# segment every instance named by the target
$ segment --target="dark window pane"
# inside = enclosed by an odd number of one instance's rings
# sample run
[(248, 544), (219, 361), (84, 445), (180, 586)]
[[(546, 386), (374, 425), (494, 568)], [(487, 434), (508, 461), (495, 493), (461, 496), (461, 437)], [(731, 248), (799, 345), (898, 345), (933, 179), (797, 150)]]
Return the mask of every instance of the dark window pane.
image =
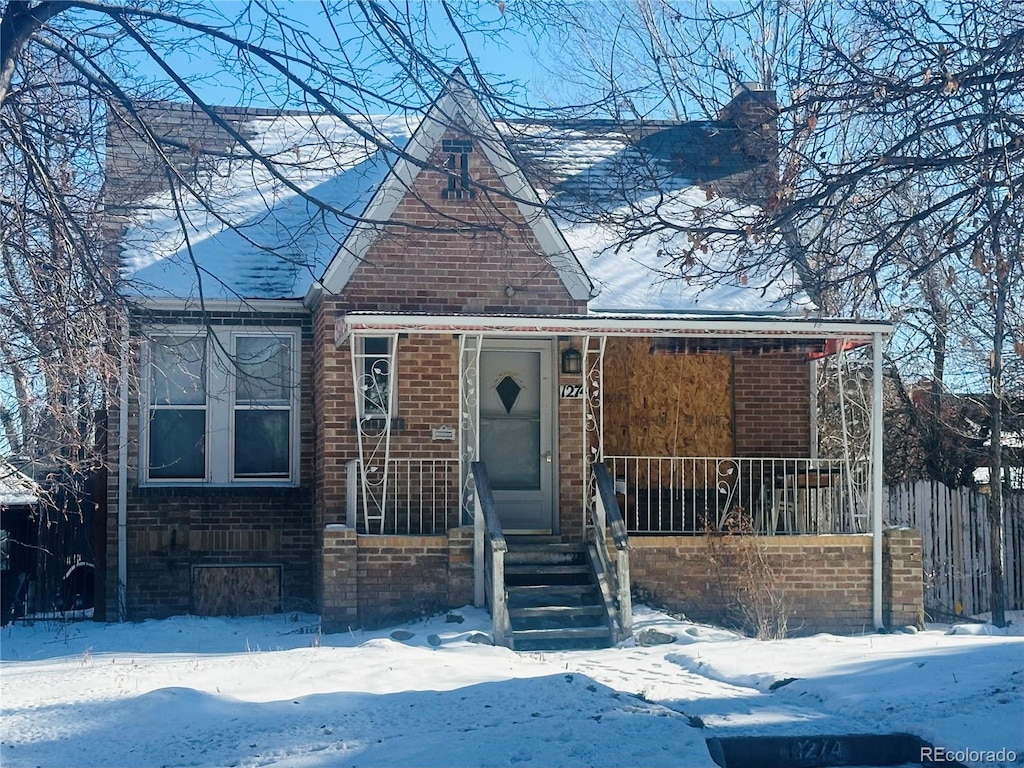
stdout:
[(203, 479), (205, 475), (205, 410), (186, 410), (161, 409), (150, 411), (149, 431), (149, 477), (159, 479)]
[(235, 440), (234, 457), (236, 477), (255, 476), (268, 476), (287, 477), (289, 473), (290, 412), (285, 410), (235, 410)]
[(364, 373), (361, 384), (364, 394), (364, 413), (384, 413), (387, 409), (388, 403), (390, 382), (389, 339), (385, 337), (367, 337), (363, 339), (364, 363)]

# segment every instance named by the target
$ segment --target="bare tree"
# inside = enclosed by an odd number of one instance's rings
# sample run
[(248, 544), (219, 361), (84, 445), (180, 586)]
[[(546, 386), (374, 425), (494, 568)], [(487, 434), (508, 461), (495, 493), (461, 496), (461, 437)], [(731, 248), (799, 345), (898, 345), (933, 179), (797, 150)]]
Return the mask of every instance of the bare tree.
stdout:
[[(281, 146), (272, 151), (253, 142), (240, 117), (225, 117), (213, 102), (328, 117), (332, 126), (345, 126), (350, 144), (369, 157), (383, 149), (391, 158), (404, 154), (403, 142), (372, 117), (377, 114), (420, 116), (460, 63), (477, 94), (498, 115), (519, 110), (507, 83), (502, 94), (489, 88), (469, 56), (469, 46), (485, 37), (498, 42), (512, 28), (529, 28), (529, 6), (516, 18), (499, 2), (388, 3), (329, 0), (304, 6), (300, 19), (292, 18), (295, 9), (254, 1), (225, 4), (196, 1), (4, 0), (0, 2), (0, 225), (0, 453), (27, 455), (60, 472), (76, 472), (98, 459), (93, 449), (95, 412), (116, 372), (117, 339), (108, 338), (111, 321), (128, 306), (132, 275), (121, 268), (119, 247), (124, 203), (163, 191), (181, 223), (182, 265), (207, 290), (218, 276), (205, 273), (191, 257), (189, 222), (199, 211), (227, 229), (238, 225), (221, 211), (209, 170), (222, 161), (247, 162), (280, 188), (300, 195), (314, 215), (352, 222), (361, 213), (291, 181), (301, 160)], [(114, 133), (147, 161), (146, 175), (131, 188), (108, 177), (106, 138)], [(208, 122), (215, 140), (205, 142), (167, 132), (160, 119), (169, 110), (184, 110)], [(290, 234), (253, 243), (285, 264), (294, 257)], [(339, 149), (311, 118), (304, 144)], [(311, 153), (322, 165), (325, 151)]]
[[(712, 220), (681, 216), (654, 195), (629, 210), (619, 223), (624, 241), (664, 233), (666, 272), (691, 280), (732, 280), (756, 273), (778, 278), (795, 269), (811, 299), (827, 314), (893, 315), (900, 327), (888, 350), (890, 369), (898, 374), (899, 410), (909, 421), (930, 475), (951, 482), (969, 482), (971, 462), (986, 461), (996, 479), (1001, 465), (1001, 420), (1021, 403), (1006, 393), (1007, 384), (1018, 386), (1024, 338), (1020, 301), (1024, 288), (1019, 247), (1024, 157), (1024, 6), (1018, 1), (895, 4), (874, 0), (811, 3), (640, 0), (602, 4), (600, 13), (574, 14), (572, 24), (590, 57), (578, 85), (589, 87), (596, 72), (618, 111), (646, 117), (710, 116), (738, 90), (772, 89), (778, 100), (776, 176), (759, 209), (730, 221), (717, 210)], [(994, 564), (991, 574), (994, 622), (1002, 623), (1002, 488), (994, 478), (991, 502)], [(944, 406), (952, 392), (985, 392), (981, 433), (965, 419), (965, 408)], [(732, 244), (730, 261), (716, 260), (711, 240)], [(972, 450), (989, 438), (988, 458)], [(648, 75), (635, 87), (635, 72)], [(914, 390), (925, 381), (923, 397)]]

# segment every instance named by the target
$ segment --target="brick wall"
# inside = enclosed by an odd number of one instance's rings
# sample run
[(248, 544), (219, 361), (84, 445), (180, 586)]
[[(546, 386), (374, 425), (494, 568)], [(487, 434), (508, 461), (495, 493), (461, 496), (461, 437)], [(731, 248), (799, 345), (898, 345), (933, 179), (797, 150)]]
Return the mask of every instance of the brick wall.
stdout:
[[(399, 339), (397, 352), (396, 403), (392, 425), (390, 455), (393, 459), (412, 458), (448, 460), (452, 463), (448, 500), (453, 509), (448, 524), (452, 526), (460, 524), (453, 510), (457, 503), (459, 484), (457, 476), (458, 440), (434, 441), (432, 431), (442, 426), (458, 427), (458, 339), (453, 336), (410, 335)], [(315, 447), (317, 474), (315, 497), (317, 527), (334, 523), (356, 523), (346, 520), (347, 463), (359, 455), (350, 351), (351, 339), (339, 348), (334, 346), (333, 329), (317, 332), (322, 353), (319, 368), (315, 370), (317, 400), (314, 406), (316, 417)]]
[[(870, 536), (824, 536), (732, 537), (673, 536), (645, 537), (635, 536), (631, 538), (630, 570), (634, 590), (640, 598), (682, 613), (695, 620), (728, 625), (738, 623), (737, 599), (751, 580), (742, 548), (757, 547), (771, 571), (770, 578), (761, 573), (762, 583), (774, 583), (786, 609), (790, 633), (809, 634), (819, 632), (852, 633), (872, 630), (872, 544)], [(892, 553), (883, 559), (883, 588), (903, 602), (893, 603), (885, 620), (888, 626), (920, 624), (923, 607), (920, 562), (920, 541), (915, 532), (887, 531), (884, 541)]]
[(735, 451), (738, 456), (808, 457), (810, 453), (810, 424), (809, 420), (810, 374), (806, 357), (800, 353), (768, 353), (760, 355), (735, 355), (733, 373)]
[[(192, 566), (245, 565), (280, 565), (282, 569), (282, 596), (284, 609), (316, 610), (313, 513), (313, 405), (311, 389), (304, 385), (300, 399), (300, 483), (294, 487), (253, 487), (141, 486), (139, 480), (140, 393), (138, 385), (142, 345), (140, 330), (144, 324), (274, 327), (300, 326), (302, 345), (300, 382), (310, 381), (312, 361), (312, 328), (309, 315), (302, 312), (260, 313), (240, 312), (209, 315), (193, 312), (154, 312), (133, 320), (127, 443), (128, 447), (127, 486), (127, 616), (131, 619), (187, 614), (190, 610)], [(113, 402), (109, 411), (108, 505), (106, 568), (102, 584), (108, 608), (106, 619), (116, 619), (118, 602), (118, 482), (119, 402)]]
[[(572, 300), (551, 263), (541, 255), (543, 249), (514, 202), (494, 190), (504, 190), (503, 182), (478, 148), (468, 156), (475, 198), (446, 198), (442, 193), (447, 187), (448, 175), (434, 168), (443, 167), (447, 159), (440, 149), (428, 160), (432, 167), (422, 170), (345, 287), (341, 297), (347, 310), (381, 310), (438, 313), (585, 313), (585, 302)], [(444, 138), (463, 138), (450, 130)]]
[(887, 626), (896, 627), (908, 625), (922, 628), (924, 620), (922, 545), (920, 532), (912, 529), (895, 529), (886, 529), (883, 541), (883, 567), (887, 575), (883, 585), (883, 617)]
[(330, 525), (325, 528), (323, 538), (322, 620), (325, 633), (338, 632), (353, 627), (375, 627), (401, 622), (445, 609), (464, 605), (472, 602), (473, 578), (472, 553), (473, 533), (471, 528), (454, 528), (447, 535), (429, 536), (361, 536), (348, 526)]
[[(557, 499), (559, 510), (559, 532), (566, 539), (581, 540), (583, 535), (583, 459), (584, 453), (583, 416), (584, 400), (577, 398), (559, 398), (555, 404), (558, 422), (559, 485)], [(583, 385), (583, 375), (566, 375), (560, 373), (560, 355), (569, 345), (568, 341), (558, 343), (558, 357), (555, 362), (558, 378), (558, 385)], [(576, 348), (580, 349), (580, 341), (576, 339)]]

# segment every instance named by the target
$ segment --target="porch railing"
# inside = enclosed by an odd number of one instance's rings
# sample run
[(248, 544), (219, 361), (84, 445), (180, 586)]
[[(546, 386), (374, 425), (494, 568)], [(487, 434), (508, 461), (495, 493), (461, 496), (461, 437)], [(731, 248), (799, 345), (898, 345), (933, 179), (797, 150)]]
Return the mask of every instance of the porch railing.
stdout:
[(605, 456), (605, 463), (614, 481), (615, 491), (629, 534), (699, 534), (711, 531), (735, 530), (768, 535), (797, 534), (859, 533), (871, 530), (868, 500), (869, 462), (837, 459), (754, 457)]
[[(599, 576), (604, 575), (608, 588), (607, 594), (602, 584), (607, 611), (612, 623), (616, 642), (621, 642), (632, 635), (631, 594), (631, 585), (629, 563), (629, 541), (625, 523), (620, 513), (619, 506), (614, 494), (612, 482), (605, 464), (595, 463), (592, 467), (594, 483), (594, 495), (590, 530), (592, 534), (596, 558), (595, 569)], [(610, 559), (607, 533), (610, 533), (616, 549), (616, 561), (613, 569)]]
[(423, 535), (442, 534), (459, 524), (459, 468), (457, 459), (405, 458), (390, 458), (387, 463), (387, 475), (385, 479), (384, 462), (375, 462), (365, 469), (359, 459), (350, 460), (346, 465), (347, 519), (360, 533), (379, 535)]
[(471, 469), (473, 480), (474, 529), (475, 605), (485, 604), (491, 613), (494, 644), (513, 648), (513, 637), (504, 578), (504, 557), (507, 550), (507, 545), (498, 516), (486, 467), (483, 462), (471, 462)]

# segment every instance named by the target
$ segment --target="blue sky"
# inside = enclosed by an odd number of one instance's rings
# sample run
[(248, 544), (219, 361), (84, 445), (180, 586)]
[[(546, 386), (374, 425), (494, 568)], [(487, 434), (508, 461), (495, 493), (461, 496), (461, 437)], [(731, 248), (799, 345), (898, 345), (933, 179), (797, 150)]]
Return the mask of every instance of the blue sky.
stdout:
[[(548, 77), (538, 59), (537, 37), (544, 32), (521, 24), (511, 8), (500, 9), (498, 2), (482, 2), (470, 8), (470, 23), (464, 30), (466, 41), (480, 69), (504, 96), (511, 94), (520, 102), (536, 101), (539, 88)], [(227, 75), (219, 64), (210, 61), (212, 56), (189, 47), (179, 48), (168, 58), (174, 69), (187, 78), (202, 98), (214, 104), (248, 104), (254, 106), (282, 106), (271, 98), (261, 105), (249, 95), (240, 97), (239, 80)], [(276, 5), (296, 26), (308, 28), (310, 37), (332, 53), (339, 51), (333, 32), (324, 20), (320, 3), (313, 0), (299, 0), (292, 2), (281, 2)], [(441, 50), (448, 49), (451, 60), (462, 59), (463, 46), (446, 17), (440, 3), (409, 3), (415, 12), (426, 7), (426, 24), (416, 27), (429, 35), (432, 45)], [(245, 11), (246, 3), (233, 0), (229, 2), (207, 2), (212, 19), (220, 23)], [(136, 72), (156, 82), (166, 82), (167, 76), (151, 59), (140, 52)], [(358, 46), (357, 29), (349, 20), (338, 17), (336, 22), (346, 43), (345, 54)], [(352, 56), (359, 56), (359, 51), (352, 50)]]

